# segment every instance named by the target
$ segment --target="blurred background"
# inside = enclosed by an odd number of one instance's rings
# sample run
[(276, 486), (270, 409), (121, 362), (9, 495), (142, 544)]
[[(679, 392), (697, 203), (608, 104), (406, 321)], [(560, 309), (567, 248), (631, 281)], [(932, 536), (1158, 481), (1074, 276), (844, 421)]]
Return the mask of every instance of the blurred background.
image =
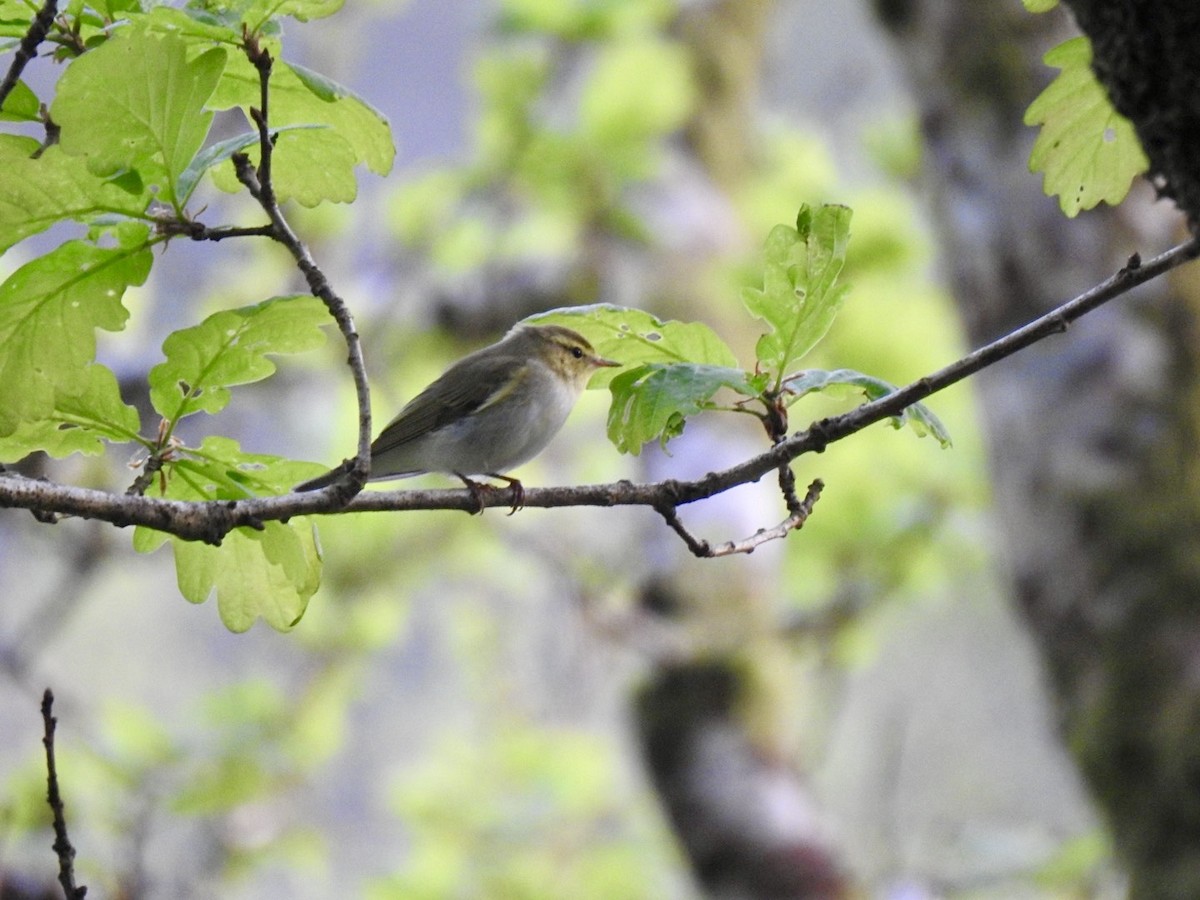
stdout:
[[(342, 516), (320, 522), (324, 584), (293, 632), (227, 633), (212, 603), (191, 607), (179, 597), (168, 549), (139, 557), (123, 531), (75, 520), (48, 527), (17, 511), (0, 516), (0, 896), (40, 896), (54, 886), (38, 702), (46, 685), (57, 694), (59, 768), (81, 880), (99, 898), (395, 898), (1124, 897), (1106, 819), (1122, 814), (1117, 720), (1160, 691), (1157, 670), (1120, 679), (1129, 608), (1177, 590), (1146, 581), (1189, 506), (1178, 455), (1191, 433), (1175, 417), (1192, 373), (1174, 342), (1192, 334), (1174, 311), (1189, 283), (1160, 284), (930, 403), (954, 436), (953, 450), (881, 424), (794, 465), (801, 486), (820, 476), (827, 489), (804, 530), (745, 557), (697, 561), (652, 511), (584, 509)], [(359, 322), (380, 423), (447, 364), (537, 310), (606, 301), (711, 325), (748, 361), (758, 333), (738, 297), (761, 276), (760, 247), (772, 225), (793, 221), (800, 203), (853, 206), (849, 299), (812, 365), (855, 368), (898, 384), (932, 371), (1109, 275), (1132, 251), (1166, 248), (1179, 220), (1142, 187), (1121, 207), (1064, 219), (1024, 163), (1035, 133), (1020, 116), (1051, 75), (1040, 55), (1073, 31), (1065, 14), (1031, 17), (1016, 0), (840, 0), (416, 0), (356, 2), (331, 19), (287, 26), (283, 54), (348, 85), (390, 118), (399, 155), (388, 179), (363, 174), (354, 205), (287, 212)], [(159, 255), (150, 282), (130, 298), (131, 328), (101, 337), (101, 356), (144, 410), (144, 378), (167, 334), (212, 312), (302, 288), (288, 257), (261, 242), (174, 243)], [(353, 452), (356, 414), (344, 353), (332, 335), (326, 351), (281, 360), (279, 376), (238, 390), (227, 412), (190, 421), (189, 443), (210, 430), (237, 438), (246, 450), (334, 463)], [(603, 436), (607, 394), (589, 392), (549, 451), (517, 472), (527, 485), (695, 477), (765, 448), (749, 417), (699, 417), (669, 446), (622, 458)], [(741, 538), (786, 515), (771, 478), (681, 510), (690, 529), (713, 541)], [(119, 447), (107, 458), (35, 463), (53, 478), (121, 491), (133, 476)], [(257, 222), (249, 203), (212, 191), (204, 222)], [(793, 424), (849, 408), (850, 396), (799, 403)], [(1133, 486), (1167, 505), (1130, 515)], [(21, 264), (20, 247), (0, 261), (5, 274)]]

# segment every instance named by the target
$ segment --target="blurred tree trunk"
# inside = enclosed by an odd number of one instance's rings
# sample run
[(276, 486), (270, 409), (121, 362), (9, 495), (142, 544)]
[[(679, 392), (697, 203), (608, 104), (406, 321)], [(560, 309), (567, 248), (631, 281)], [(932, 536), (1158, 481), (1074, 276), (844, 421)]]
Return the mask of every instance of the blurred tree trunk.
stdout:
[[(756, 589), (739, 577), (721, 578), (707, 570), (702, 585), (683, 576), (693, 562), (689, 556), (681, 566), (670, 566), (643, 589), (642, 606), (647, 613), (667, 619), (703, 620), (709, 629), (723, 630), (728, 638), (704, 649), (662, 660), (637, 695), (636, 721), (647, 770), (699, 883), (708, 897), (786, 900), (834, 900), (846, 895), (846, 883), (805, 774), (781, 745), (794, 702), (774, 696), (766, 685), (780, 685), (776, 673), (781, 647), (770, 590)], [(688, 163), (707, 185), (732, 193), (753, 171), (756, 147), (754, 121), (766, 34), (775, 5), (771, 0), (718, 0), (689, 6), (676, 22), (678, 33), (690, 49), (702, 98), (685, 131)], [(666, 302), (693, 303), (703, 289), (676, 280)], [(685, 554), (674, 535), (664, 535), (669, 547), (663, 559), (681, 559)], [(695, 271), (694, 255), (681, 271)], [(694, 194), (694, 181), (680, 188)]]
[[(1197, 454), (1198, 338), (1194, 307), (1197, 284), (1193, 266), (1107, 307), (1067, 333), (985, 373), (976, 382), (988, 434), (997, 513), (1015, 596), (1034, 636), (1056, 695), (1065, 737), (1112, 829), (1135, 898), (1200, 898), (1200, 458)], [(926, 145), (923, 177), (946, 269), (973, 346), (989, 340), (1110, 275), (1132, 252), (1164, 249), (1179, 215), (1165, 202), (1150, 211), (1136, 197), (1118, 211), (1100, 210), (1067, 222), (1026, 167), (1034, 131), (1021, 123), (1024, 109), (1050, 74), (1039, 62), (1044, 51), (1067, 35), (1064, 15), (1031, 17), (1017, 4), (985, 0), (875, 0), (875, 11), (899, 49), (917, 103)]]

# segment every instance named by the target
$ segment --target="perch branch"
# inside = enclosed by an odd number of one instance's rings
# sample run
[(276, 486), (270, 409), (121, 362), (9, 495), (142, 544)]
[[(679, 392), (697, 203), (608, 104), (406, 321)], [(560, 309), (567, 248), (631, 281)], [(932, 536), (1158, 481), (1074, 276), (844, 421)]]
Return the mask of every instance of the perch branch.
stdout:
[(259, 132), (260, 161), (256, 172), (244, 154), (234, 154), (232, 158), (238, 178), (265, 211), (272, 225), (272, 237), (288, 249), (304, 276), (313, 295), (322, 300), (341, 331), (348, 348), (348, 364), (351, 368), (355, 385), (359, 415), (359, 429), (356, 457), (346, 477), (322, 491), (336, 505), (342, 505), (361, 490), (369, 474), (372, 433), (369, 388), (360, 339), (351, 314), (343, 299), (336, 293), (306, 247), (293, 230), (280, 209), (271, 176), (274, 145), (277, 135), (271, 134), (269, 126), (270, 78), (274, 62), (268, 50), (262, 47), (255, 35), (247, 31), (244, 35), (243, 49), (260, 76), (260, 107), (250, 109), (250, 114)]
[[(1064, 331), (1071, 322), (1108, 301), (1200, 255), (1200, 239), (1192, 239), (1143, 264), (1136, 256), (1111, 278), (1042, 317), (959, 360), (884, 397), (862, 405), (845, 414), (820, 420), (742, 463), (691, 481), (668, 480), (644, 485), (623, 481), (608, 484), (525, 489), (525, 508), (581, 506), (647, 506), (656, 510), (673, 509), (757, 480), (806, 453), (816, 452), (877, 422), (897, 415), (909, 406), (1049, 336)], [(218, 543), (236, 527), (262, 528), (265, 521), (284, 520), (300, 515), (374, 511), (445, 510), (478, 511), (477, 503), (468, 490), (411, 490), (361, 493), (345, 503), (334, 490), (237, 500), (193, 502), (117, 494), (35, 480), (0, 472), (0, 506), (104, 520), (119, 526), (143, 525), (187, 539)]]

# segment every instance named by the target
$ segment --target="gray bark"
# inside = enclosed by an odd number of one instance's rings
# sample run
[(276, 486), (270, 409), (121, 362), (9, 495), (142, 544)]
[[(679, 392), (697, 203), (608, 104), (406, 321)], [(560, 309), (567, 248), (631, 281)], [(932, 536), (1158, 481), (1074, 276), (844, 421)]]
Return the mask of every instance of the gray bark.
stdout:
[[(997, 511), (1015, 596), (1033, 634), (1056, 695), (1064, 735), (1108, 821), (1135, 897), (1188, 898), (1200, 897), (1200, 604), (1200, 518), (1198, 514), (1196, 324), (1185, 272), (1171, 282), (1161, 281), (1089, 318), (1076, 329), (986, 373), (977, 383), (988, 434)], [(1170, 241), (1164, 221), (1179, 222), (1166, 203), (1149, 212), (1134, 199), (1120, 211), (1096, 211), (1065, 222), (1025, 166), (1033, 132), (1020, 121), (1045, 72), (1039, 56), (1065, 35), (1052, 17), (1030, 17), (1018, 5), (979, 0), (878, 0), (875, 9), (902, 51), (927, 143), (924, 179), (949, 278), (973, 345), (990, 339), (1111, 274), (1131, 252), (1161, 249)], [(1196, 221), (1194, 111), (1179, 102), (1198, 103), (1194, 68), (1200, 55), (1184, 46), (1200, 32), (1162, 19), (1171, 13), (1195, 19), (1200, 8), (1185, 0), (1148, 13), (1149, 3), (1074, 3), (1085, 27), (1116, 26), (1131, 35), (1154, 26), (1143, 42), (1108, 36), (1096, 43), (1097, 69), (1118, 87), (1123, 112), (1150, 111), (1139, 127), (1164, 193), (1179, 199)]]

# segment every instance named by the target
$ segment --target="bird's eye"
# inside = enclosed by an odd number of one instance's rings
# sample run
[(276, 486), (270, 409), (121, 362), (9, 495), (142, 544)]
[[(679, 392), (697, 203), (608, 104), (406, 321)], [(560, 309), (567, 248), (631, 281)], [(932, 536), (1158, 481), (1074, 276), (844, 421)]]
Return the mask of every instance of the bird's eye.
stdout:
[(572, 356), (576, 359), (582, 359), (584, 355), (584, 351), (579, 347), (574, 345), (570, 350)]

